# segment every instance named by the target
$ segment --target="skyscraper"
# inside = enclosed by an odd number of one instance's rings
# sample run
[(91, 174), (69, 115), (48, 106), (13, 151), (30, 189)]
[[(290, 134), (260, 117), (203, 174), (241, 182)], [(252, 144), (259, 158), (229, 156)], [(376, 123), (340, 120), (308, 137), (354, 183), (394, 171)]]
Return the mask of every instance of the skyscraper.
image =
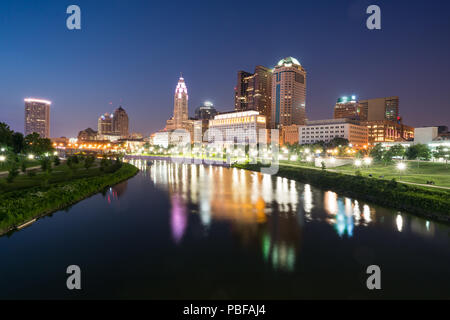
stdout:
[(129, 119), (127, 113), (121, 106), (114, 111), (113, 122), (113, 132), (120, 135), (122, 139), (123, 138), (127, 138), (129, 135)]
[(98, 135), (102, 136), (106, 135), (110, 135), (113, 134), (113, 114), (106, 113), (102, 115), (101, 115), (98, 120)]
[(253, 110), (257, 111), (261, 114), (265, 115), (270, 124), (271, 108), (272, 84), (272, 71), (265, 67), (259, 65), (255, 67), (255, 71), (253, 74), (243, 71), (238, 72), (237, 84), (235, 90), (235, 111), (248, 111)]
[(211, 102), (206, 101), (203, 105), (199, 106), (195, 111), (195, 119), (198, 120), (206, 120), (213, 119), (216, 114), (217, 116), (217, 110), (216, 110)]
[(344, 118), (356, 120), (367, 120), (367, 115), (363, 113), (359, 103), (357, 102), (355, 94), (350, 97), (344, 96), (338, 99), (336, 104), (334, 108), (334, 119), (340, 119)]
[(377, 98), (376, 99), (360, 100), (359, 104), (361, 108), (361, 112), (366, 116), (366, 120), (371, 121), (378, 121), (383, 120), (396, 121), (399, 116), (399, 99), (398, 95), (393, 97)]
[(296, 124), (302, 125), (306, 123), (306, 72), (297, 59), (288, 56), (287, 58), (280, 60), (273, 71), (272, 80), (272, 94), (271, 127), (276, 128), (289, 125)]
[(51, 101), (44, 100), (31, 98), (25, 98), (25, 135), (34, 133), (38, 133), (41, 137), (50, 138), (50, 109)]
[(183, 122), (188, 120), (188, 94), (186, 85), (183, 77), (180, 77), (178, 83), (176, 87), (174, 98), (174, 108), (173, 117), (167, 121), (166, 129), (170, 130), (183, 129)]

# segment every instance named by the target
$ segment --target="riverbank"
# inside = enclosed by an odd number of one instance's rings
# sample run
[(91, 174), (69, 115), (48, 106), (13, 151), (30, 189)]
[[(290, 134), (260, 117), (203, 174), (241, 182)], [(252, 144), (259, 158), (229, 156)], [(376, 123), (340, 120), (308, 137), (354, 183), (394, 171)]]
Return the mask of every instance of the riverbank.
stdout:
[(52, 184), (47, 187), (35, 187), (23, 190), (14, 191), (0, 196), (0, 235), (15, 229), (33, 220), (41, 217), (74, 204), (99, 192), (108, 187), (117, 184), (130, 178), (137, 174), (139, 170), (131, 164), (123, 163), (120, 168), (111, 173), (107, 173), (97, 176), (77, 179), (61, 183)]
[[(276, 175), (312, 185), (324, 189), (328, 189), (350, 197), (357, 198), (384, 206), (402, 210), (423, 217), (427, 219), (450, 223), (450, 198), (447, 191), (434, 190), (398, 183), (393, 180), (389, 181), (363, 177), (361, 176), (353, 176), (340, 173), (311, 169), (280, 165)], [(253, 171), (260, 171), (261, 165), (251, 164), (235, 164), (234, 167)]]

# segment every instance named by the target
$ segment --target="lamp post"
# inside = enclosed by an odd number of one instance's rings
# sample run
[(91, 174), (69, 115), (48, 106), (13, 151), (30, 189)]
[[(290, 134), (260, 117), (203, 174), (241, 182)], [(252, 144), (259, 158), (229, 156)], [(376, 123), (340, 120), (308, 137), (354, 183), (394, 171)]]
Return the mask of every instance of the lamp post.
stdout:
[(397, 165), (397, 169), (399, 170), (400, 174), (401, 176), (401, 174), (406, 168), (406, 164), (402, 162), (399, 162)]

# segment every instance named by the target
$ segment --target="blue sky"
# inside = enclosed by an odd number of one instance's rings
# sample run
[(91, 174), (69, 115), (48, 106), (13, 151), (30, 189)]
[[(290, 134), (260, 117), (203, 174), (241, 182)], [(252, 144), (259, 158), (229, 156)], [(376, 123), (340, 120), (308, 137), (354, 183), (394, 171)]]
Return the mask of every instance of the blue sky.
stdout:
[[(173, 110), (173, 94), (181, 71), (188, 85), (190, 114), (202, 101), (211, 100), (219, 110), (231, 110), (234, 104), (233, 91), (238, 70), (252, 71), (257, 64), (273, 67), (279, 59), (288, 56), (296, 57), (307, 70), (307, 115), (309, 119), (331, 118), (335, 101), (341, 95), (354, 93), (362, 99), (396, 95), (400, 96), (400, 111), (406, 124), (417, 126), (449, 124), (450, 116), (450, 1), (441, 0), (421, 1), (394, 0), (388, 1), (345, 0), (263, 1), (155, 1), (133, 0), (51, 0), (47, 1), (1, 0), (0, 8), (0, 121), (6, 121), (14, 130), (23, 131), (23, 98), (30, 96), (51, 99), (51, 136), (76, 136), (79, 130), (91, 127), (95, 129), (99, 115), (121, 105), (128, 111), (132, 131), (148, 134), (162, 128)], [(382, 30), (370, 31), (365, 27), (366, 7), (371, 4), (380, 5), (382, 13)], [(82, 30), (70, 32), (66, 27), (66, 8), (72, 4), (80, 5), (82, 17)]]

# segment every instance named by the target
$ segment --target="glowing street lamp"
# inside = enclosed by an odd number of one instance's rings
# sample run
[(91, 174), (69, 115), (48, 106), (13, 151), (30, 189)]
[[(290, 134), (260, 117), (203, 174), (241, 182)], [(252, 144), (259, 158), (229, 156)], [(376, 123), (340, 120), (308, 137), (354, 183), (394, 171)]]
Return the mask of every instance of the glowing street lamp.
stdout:
[(6, 159), (6, 157), (4, 156), (0, 156), (0, 162), (4, 162)]
[(1, 148), (1, 152), (4, 152), (5, 150), (5, 148)]
[(315, 152), (316, 154), (320, 154), (321, 152), (321, 150), (320, 149), (316, 149)]
[(34, 159), (34, 155), (33, 154), (29, 154), (28, 157), (28, 159), (33, 160)]
[(397, 169), (401, 171), (404, 171), (406, 168), (406, 164), (402, 162), (401, 162), (397, 164)]
[(313, 161), (312, 160), (312, 157), (310, 156), (309, 156), (305, 159), (309, 162)]
[(308, 149), (305, 149), (305, 153), (308, 154), (310, 153), (310, 149), (306, 148)]
[(366, 165), (370, 165), (372, 162), (372, 158), (366, 157), (365, 159), (364, 157), (364, 162)]
[(362, 165), (362, 161), (358, 159), (359, 160), (355, 160), (354, 163), (355, 166), (360, 167)]

